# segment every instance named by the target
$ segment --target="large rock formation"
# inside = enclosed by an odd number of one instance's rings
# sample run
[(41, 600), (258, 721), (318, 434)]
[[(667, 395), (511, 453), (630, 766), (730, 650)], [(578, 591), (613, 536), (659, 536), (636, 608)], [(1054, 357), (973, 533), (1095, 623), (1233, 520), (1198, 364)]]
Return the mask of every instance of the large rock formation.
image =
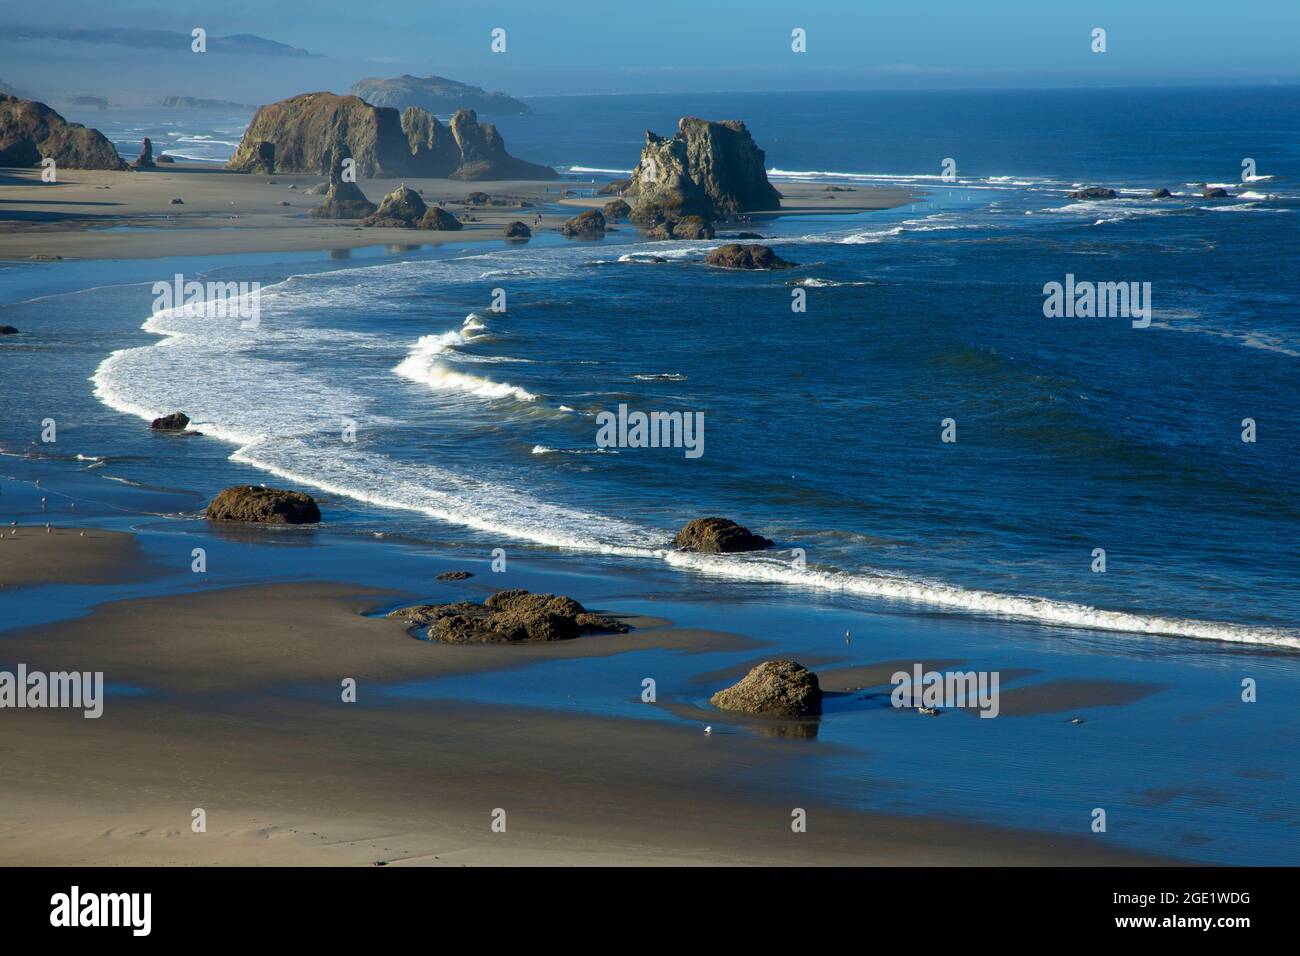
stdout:
[(249, 485), (227, 488), (218, 494), (208, 505), (206, 516), (209, 520), (288, 524), (318, 523), (321, 519), (319, 509), (312, 497), (304, 493)]
[(754, 244), (745, 245), (729, 243), (711, 251), (705, 258), (706, 264), (728, 269), (767, 270), (793, 268), (796, 264), (778, 257), (769, 246)]
[(419, 605), (394, 611), (388, 615), (427, 629), (428, 639), (451, 644), (567, 640), (588, 632), (626, 632), (628, 628), (616, 620), (590, 613), (579, 603), (567, 597), (550, 594), (535, 594), (519, 589), (499, 592), (489, 597), (482, 605), (466, 602), (441, 605)]
[(694, 214), (710, 220), (732, 217), (748, 211), (779, 208), (781, 195), (767, 180), (764, 152), (755, 143), (742, 121), (713, 122), (690, 117), (680, 119), (678, 131), (672, 138), (661, 137), (647, 130), (645, 145), (627, 191), (637, 193), (631, 218), (640, 223), (655, 223)]
[(368, 78), (357, 81), (348, 92), (352, 95), (357, 96), (374, 105), (404, 110), (410, 107), (417, 107), (434, 114), (448, 115), (460, 109), (474, 110), (489, 115), (522, 115), (531, 112), (527, 105), (503, 93), (490, 93), (480, 88), (438, 76), (416, 77), (408, 74), (394, 79)]
[(0, 166), (26, 167), (39, 165), (43, 158), (53, 158), (59, 169), (85, 169), (122, 170), (127, 168), (111, 142), (97, 130), (66, 121), (61, 115), (42, 103), (0, 94)]
[(400, 115), (395, 109), (375, 106), (357, 97), (322, 92), (301, 95), (259, 108), (228, 166), (239, 171), (255, 167), (262, 143), (274, 144), (275, 165), (280, 172), (326, 174), (330, 152), (336, 143), (345, 143), (355, 161), (358, 177), (409, 176), (464, 179), (558, 179), (555, 170), (513, 158), (507, 153), (502, 139), (493, 124), (479, 124), (473, 110), (458, 110), (447, 127), (423, 109), (413, 106)]
[(718, 516), (691, 520), (673, 539), (673, 546), (682, 550), (706, 553), (730, 553), (761, 550), (772, 546), (773, 541), (752, 532), (729, 519)]
[(738, 683), (714, 694), (709, 700), (712, 705), (721, 709), (774, 718), (799, 718), (821, 715), (822, 692), (815, 674), (793, 660), (764, 661), (754, 668)]
[(376, 212), (377, 206), (368, 200), (355, 182), (345, 181), (343, 174), (344, 162), (351, 156), (345, 143), (339, 142), (333, 149), (328, 174), (328, 186), (324, 203), (310, 211), (309, 215), (315, 218), (342, 219), (361, 219)]
[(183, 431), (190, 422), (190, 418), (182, 412), (174, 412), (164, 416), (153, 419), (151, 423), (151, 429), (167, 431)]
[(527, 239), (531, 237), (532, 233), (528, 225), (520, 221), (515, 221), (508, 224), (504, 227), (504, 235), (506, 239), (515, 240)]

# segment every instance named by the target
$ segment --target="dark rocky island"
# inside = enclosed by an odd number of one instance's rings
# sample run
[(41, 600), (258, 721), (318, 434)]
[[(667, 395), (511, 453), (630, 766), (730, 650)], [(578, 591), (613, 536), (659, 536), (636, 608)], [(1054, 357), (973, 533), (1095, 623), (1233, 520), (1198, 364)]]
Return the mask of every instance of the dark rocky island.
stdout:
[(745, 245), (730, 243), (713, 250), (705, 257), (706, 264), (722, 268), (749, 270), (768, 270), (792, 268), (797, 264), (778, 257), (769, 246), (755, 244)]
[(207, 507), (206, 516), (209, 520), (254, 523), (297, 524), (319, 523), (321, 519), (320, 511), (313, 498), (305, 493), (247, 485), (228, 488), (219, 493)]

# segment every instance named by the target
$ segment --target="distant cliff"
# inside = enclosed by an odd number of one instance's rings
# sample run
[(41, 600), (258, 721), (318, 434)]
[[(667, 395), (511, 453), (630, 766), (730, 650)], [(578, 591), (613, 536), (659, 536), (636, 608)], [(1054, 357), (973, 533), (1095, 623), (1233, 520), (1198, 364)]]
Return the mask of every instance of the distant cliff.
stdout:
[(189, 109), (230, 109), (245, 110), (254, 108), (249, 105), (231, 101), (215, 99), (208, 99), (189, 96), (171, 95), (163, 97), (158, 101), (158, 105), (166, 108)]
[(767, 180), (764, 152), (756, 144), (743, 122), (734, 120), (715, 122), (689, 117), (680, 119), (677, 134), (667, 139), (647, 130), (645, 146), (626, 193), (635, 195), (631, 217), (642, 224), (677, 219), (686, 215), (699, 215), (709, 219), (730, 218), (749, 211), (779, 208), (781, 195)]
[(460, 109), (468, 109), (487, 115), (521, 115), (531, 112), (526, 104), (503, 93), (490, 93), (480, 88), (438, 76), (416, 77), (409, 74), (390, 79), (374, 78), (361, 79), (348, 92), (376, 106), (390, 107), (402, 111), (410, 107), (417, 107), (437, 115), (449, 115)]
[(514, 158), (507, 153), (502, 139), (493, 124), (479, 124), (473, 110), (458, 110), (447, 127), (423, 109), (412, 107), (399, 115), (396, 109), (374, 106), (356, 96), (340, 96), (330, 93), (308, 93), (259, 108), (228, 165), (234, 170), (258, 167), (267, 142), (274, 148), (274, 167), (277, 171), (327, 174), (334, 145), (344, 143), (355, 162), (358, 177), (403, 176), (446, 177), (471, 180), (500, 179), (558, 179), (553, 169)]
[(26, 167), (39, 165), (43, 158), (53, 158), (60, 169), (93, 169), (120, 170), (127, 168), (111, 142), (97, 130), (66, 121), (62, 116), (43, 103), (0, 94), (0, 166)]

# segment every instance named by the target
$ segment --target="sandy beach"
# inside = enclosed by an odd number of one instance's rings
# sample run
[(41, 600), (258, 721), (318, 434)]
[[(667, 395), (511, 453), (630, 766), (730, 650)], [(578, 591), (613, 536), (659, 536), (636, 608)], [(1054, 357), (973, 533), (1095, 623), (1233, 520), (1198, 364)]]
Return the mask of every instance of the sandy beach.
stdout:
[[(42, 183), (39, 170), (0, 170), (0, 259), (143, 259), (163, 257), (317, 250), (341, 250), (378, 245), (415, 248), (424, 245), (502, 240), (502, 226), (519, 219), (538, 232), (556, 232), (567, 218), (587, 208), (599, 208), (616, 196), (563, 197), (564, 190), (591, 190), (590, 180), (475, 182), (419, 178), (361, 180), (359, 185), (374, 203), (405, 181), (431, 205), (441, 202), (458, 218), (471, 217), (462, 230), (443, 232), (389, 228), (363, 228), (353, 221), (316, 220), (307, 215), (322, 199), (305, 193), (323, 178), (298, 174), (253, 175), (233, 172), (212, 164), (176, 162), (145, 171), (123, 172), (69, 170), (54, 184)], [(783, 183), (783, 214), (843, 214), (896, 207), (914, 199), (912, 192), (894, 188), (865, 188), (833, 193), (814, 183)], [(466, 207), (464, 200), (472, 192), (485, 192), (507, 204)], [(612, 228), (635, 232), (635, 226), (621, 222)], [(565, 215), (543, 205), (574, 210)]]
[[(748, 734), (707, 735), (680, 726), (451, 702), (396, 702), (367, 693), (383, 682), (470, 671), (488, 672), (569, 656), (617, 654), (648, 647), (744, 647), (742, 637), (686, 631), (652, 619), (630, 617), (633, 632), (544, 645), (449, 647), (414, 640), (400, 622), (363, 613), (393, 604), (398, 595), (345, 584), (309, 583), (222, 589), (102, 605), (87, 616), (5, 635), (4, 658), (35, 669), (104, 671), (106, 682), (134, 689), (109, 695), (102, 718), (88, 721), (72, 710), (12, 710), (0, 722), (0, 744), (10, 756), (1, 786), (0, 865), (250, 864), (267, 865), (591, 865), (705, 865), (1143, 864), (1159, 858), (1112, 849), (1082, 837), (1067, 839), (935, 819), (849, 812), (821, 804), (797, 783), (798, 742)], [(47, 568), (80, 565), (80, 579), (130, 567), (129, 536), (113, 536), (116, 548), (88, 553), (80, 528), (49, 535), (24, 527), (25, 551), (0, 544), (0, 580), (12, 587), (19, 569), (37, 559)], [(345, 676), (357, 680), (357, 703), (341, 703), (338, 687)], [(791, 811), (798, 806), (809, 813), (807, 833), (791, 832)], [(873, 681), (896, 662), (882, 662), (853, 676)], [(207, 832), (190, 830), (195, 807), (207, 812)], [(492, 813), (506, 810), (507, 832), (492, 831)], [(64, 572), (49, 570), (44, 583), (70, 580)]]

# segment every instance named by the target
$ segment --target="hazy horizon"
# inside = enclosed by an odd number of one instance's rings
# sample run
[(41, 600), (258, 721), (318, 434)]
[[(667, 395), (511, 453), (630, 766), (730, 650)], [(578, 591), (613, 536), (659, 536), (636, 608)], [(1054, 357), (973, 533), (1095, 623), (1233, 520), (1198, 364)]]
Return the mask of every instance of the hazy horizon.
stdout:
[[(1300, 30), (1300, 6), (1272, 0), (1255, 5), (1246, 18), (1216, 19), (1216, 4), (1152, 0), (1138, 12), (1125, 3), (1099, 0), (1082, 13), (1019, 0), (994, 0), (977, 11), (949, 1), (931, 5), (922, 31), (911, 15), (879, 5), (813, 0), (793, 8), (767, 0), (709, 8), (668, 0), (650, 11), (635, 5), (574, 0), (553, 11), (515, 0), (487, 5), (457, 1), (438, 5), (399, 0), (360, 8), (337, 0), (283, 3), (272, 9), (243, 0), (174, 6), (150, 0), (127, 0), (108, 10), (88, 0), (55, 0), (30, 19), (16, 20), (0, 39), (0, 80), (39, 99), (88, 94), (141, 103), (172, 94), (258, 103), (320, 88), (344, 93), (360, 77), (435, 74), (519, 97), (704, 92), (804, 92), (1180, 86), (1292, 85), (1300, 81), (1292, 46)], [(196, 26), (212, 38), (249, 33), (314, 55), (228, 53), (214, 47), (202, 56), (190, 52), (187, 38)], [(94, 37), (96, 43), (49, 37), (49, 32), (70, 30), (173, 31), (173, 36)], [(791, 30), (806, 30), (806, 52), (793, 52)], [(1093, 29), (1105, 29), (1106, 52), (1093, 52)], [(492, 52), (492, 31), (504, 29), (505, 51)]]

